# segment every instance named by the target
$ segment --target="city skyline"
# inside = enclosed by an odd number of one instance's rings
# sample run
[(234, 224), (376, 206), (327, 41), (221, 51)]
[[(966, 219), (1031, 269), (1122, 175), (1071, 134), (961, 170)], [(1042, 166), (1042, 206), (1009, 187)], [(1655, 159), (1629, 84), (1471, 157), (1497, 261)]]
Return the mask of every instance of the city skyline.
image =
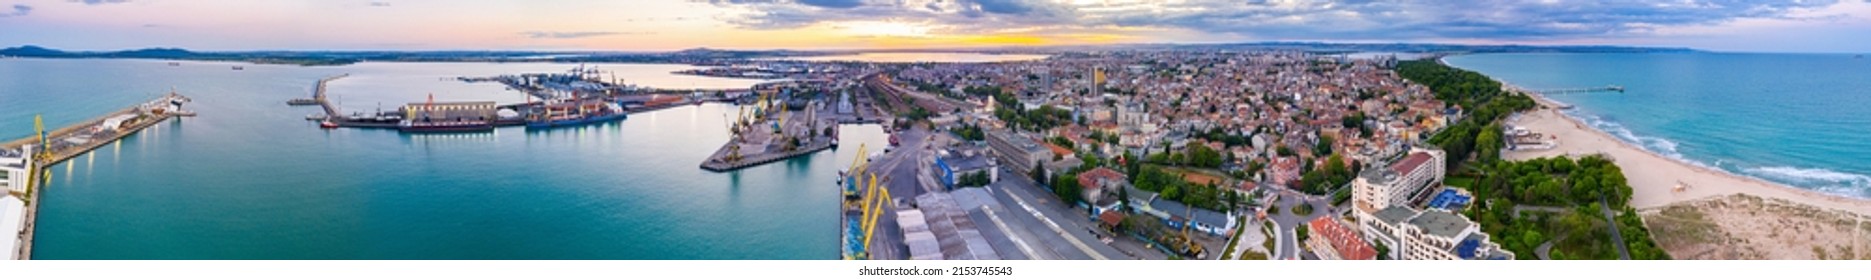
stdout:
[(1826, 1), (1695, 1), (1609, 3), (1554, 0), (1409, 2), (1403, 1), (1087, 1), (947, 0), (881, 1), (859, 0), (744, 0), (574, 1), (535, 3), (501, 1), (462, 3), (436, 1), (263, 1), (12, 0), (0, 2), (0, 35), (0, 46), (36, 45), (71, 50), (107, 50), (165, 47), (212, 50), (449, 50), (472, 49), (618, 51), (664, 51), (697, 48), (752, 49), (890, 49), (1282, 41), (1353, 43), (1401, 42), (1406, 43), (1647, 46), (1747, 52), (1871, 52), (1867, 39), (1844, 35), (1871, 32), (1871, 5), (1862, 0)]

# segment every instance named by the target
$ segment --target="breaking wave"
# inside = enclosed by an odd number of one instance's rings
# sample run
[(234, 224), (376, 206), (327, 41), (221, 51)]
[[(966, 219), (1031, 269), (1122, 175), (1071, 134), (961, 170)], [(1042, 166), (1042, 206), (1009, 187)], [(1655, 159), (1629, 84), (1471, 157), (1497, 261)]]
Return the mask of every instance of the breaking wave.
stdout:
[(1740, 175), (1832, 194), (1864, 198), (1871, 198), (1871, 175), (1850, 173), (1821, 168), (1804, 168), (1788, 166), (1755, 166), (1718, 159), (1712, 164), (1688, 158), (1678, 151), (1678, 143), (1664, 138), (1638, 135), (1619, 123), (1607, 120), (1597, 116), (1579, 113), (1573, 110), (1565, 110), (1565, 114), (1613, 137), (1620, 141), (1634, 145), (1646, 151), (1684, 163), (1712, 169), (1731, 174)]
[(1785, 166), (1770, 166), (1768, 167), (1754, 167), (1742, 169), (1744, 173), (1767, 179), (1785, 182), (1795, 185), (1812, 187), (1816, 190), (1832, 193), (1863, 197), (1871, 197), (1867, 190), (1871, 190), (1871, 176), (1844, 172), (1820, 168), (1804, 168)]

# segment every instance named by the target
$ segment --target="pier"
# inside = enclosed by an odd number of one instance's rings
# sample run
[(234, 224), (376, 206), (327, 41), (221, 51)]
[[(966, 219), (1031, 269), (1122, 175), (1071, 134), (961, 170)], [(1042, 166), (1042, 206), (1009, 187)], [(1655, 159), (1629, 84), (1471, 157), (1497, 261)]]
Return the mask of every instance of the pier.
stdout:
[(327, 97), (327, 84), (332, 81), (348, 77), (348, 73), (325, 78), (320, 80), (316, 84), (310, 99), (297, 99), (289, 100), (288, 104), (293, 106), (312, 105), (317, 105), (322, 107), (327, 118), (335, 118), (339, 116), (338, 109)]
[(182, 110), (182, 105), (191, 101), (188, 97), (172, 92), (155, 99), (52, 131), (45, 131), (42, 122), (35, 120), (37, 129), (32, 136), (0, 143), (0, 150), (15, 151), (24, 151), (31, 160), (27, 190), (22, 196), (27, 205), (20, 241), (21, 246), (19, 254), (21, 259), (30, 259), (38, 206), (36, 194), (42, 191), (42, 183), (50, 173), (44, 168), (58, 164), (135, 134), (145, 129), (176, 117), (196, 115), (190, 111)]
[(1617, 85), (1607, 85), (1609, 86), (1597, 87), (1574, 88), (1556, 89), (1534, 90), (1532, 91), (1547, 95), (1564, 94), (1586, 93), (1599, 92), (1616, 92), (1621, 93), (1625, 92), (1625, 88)]
[(826, 109), (823, 103), (814, 103), (799, 111), (790, 111), (782, 104), (763, 97), (759, 104), (750, 107), (755, 113), (734, 119), (727, 125), (731, 133), (729, 141), (699, 165), (702, 169), (717, 172), (726, 172), (778, 161), (832, 148), (836, 139), (835, 128), (829, 133), (824, 133), (827, 129), (835, 126), (837, 122), (819, 118), (817, 111)]

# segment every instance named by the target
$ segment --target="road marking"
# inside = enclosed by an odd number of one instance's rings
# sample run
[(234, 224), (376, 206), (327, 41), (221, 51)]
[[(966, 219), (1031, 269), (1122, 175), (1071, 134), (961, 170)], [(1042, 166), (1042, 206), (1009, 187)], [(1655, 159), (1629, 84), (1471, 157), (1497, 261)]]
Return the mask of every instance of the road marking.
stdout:
[(981, 208), (987, 215), (993, 223), (997, 225), (1003, 233), (1011, 239), (1021, 251), (1025, 253), (1030, 259), (1042, 259), (1023, 239), (1016, 234), (1012, 232), (1008, 226), (1003, 221), (992, 209), (985, 205), (981, 206)]
[(1062, 227), (1058, 225), (1034, 208), (1029, 205), (1022, 199), (1017, 196), (1010, 193), (1008, 196), (1016, 201), (1024, 209), (1044, 223), (1054, 231), (1059, 234), (1076, 247), (1097, 260), (1109, 260), (1106, 257), (1094, 250), (1074, 236), (1064, 231)]

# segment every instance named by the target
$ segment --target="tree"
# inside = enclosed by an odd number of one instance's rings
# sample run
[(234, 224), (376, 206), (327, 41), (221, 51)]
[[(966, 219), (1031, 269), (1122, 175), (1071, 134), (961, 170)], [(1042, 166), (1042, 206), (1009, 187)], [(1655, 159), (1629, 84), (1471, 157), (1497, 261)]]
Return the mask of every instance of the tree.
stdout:
[(1480, 131), (1475, 140), (1476, 149), (1478, 152), (1477, 160), (1484, 163), (1490, 163), (1499, 159), (1499, 155), (1505, 143), (1502, 141), (1501, 128), (1498, 124), (1491, 124)]
[(1329, 135), (1320, 135), (1318, 140), (1313, 149), (1315, 155), (1319, 155), (1332, 154), (1333, 148), (1334, 138)]
[(1043, 162), (1039, 161), (1035, 161), (1029, 175), (1030, 175), (1033, 180), (1041, 184), (1046, 184), (1046, 172), (1044, 169)]
[(1120, 187), (1117, 192), (1118, 200), (1118, 210), (1121, 212), (1129, 212), (1131, 208), (1131, 202), (1130, 195), (1128, 191), (1129, 187)]
[(1241, 198), (1239, 192), (1229, 191), (1225, 191), (1226, 204), (1227, 209), (1238, 209), (1241, 204)]
[(1375, 250), (1377, 254), (1377, 259), (1384, 260), (1390, 259), (1390, 248), (1382, 242), (1375, 242)]
[(1069, 204), (1074, 204), (1083, 200), (1082, 193), (1082, 186), (1080, 186), (1075, 175), (1065, 174), (1067, 175), (1056, 175), (1052, 183), (1054, 192), (1063, 201)]
[(1182, 189), (1180, 186), (1172, 185), (1164, 188), (1160, 194), (1164, 199), (1173, 200), (1180, 200), (1182, 197)]
[(1522, 248), (1536, 248), (1545, 242), (1544, 236), (1537, 230), (1527, 230), (1521, 235), (1520, 239), (1524, 247)]

